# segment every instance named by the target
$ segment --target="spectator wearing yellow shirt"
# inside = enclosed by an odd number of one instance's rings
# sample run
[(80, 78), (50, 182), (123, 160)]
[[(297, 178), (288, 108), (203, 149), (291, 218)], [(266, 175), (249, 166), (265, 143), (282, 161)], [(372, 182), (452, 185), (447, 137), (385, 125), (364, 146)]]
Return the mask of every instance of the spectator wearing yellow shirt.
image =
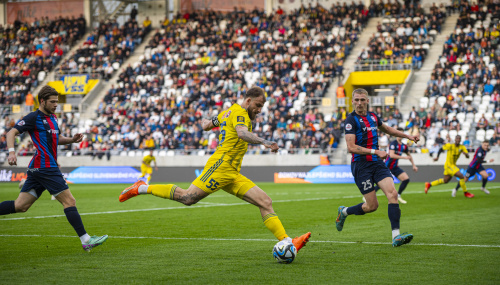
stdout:
[(155, 143), (153, 137), (152, 139), (152, 135), (147, 135), (149, 136), (145, 139), (144, 144), (144, 148), (147, 149), (154, 149), (155, 147)]
[(147, 18), (143, 21), (143, 26), (145, 29), (145, 33), (148, 33), (151, 29), (151, 19), (150, 21), (149, 17), (145, 17)]
[(495, 37), (499, 37), (500, 35), (500, 33), (494, 26), (493, 31), (491, 31), (491, 36), (497, 38)]

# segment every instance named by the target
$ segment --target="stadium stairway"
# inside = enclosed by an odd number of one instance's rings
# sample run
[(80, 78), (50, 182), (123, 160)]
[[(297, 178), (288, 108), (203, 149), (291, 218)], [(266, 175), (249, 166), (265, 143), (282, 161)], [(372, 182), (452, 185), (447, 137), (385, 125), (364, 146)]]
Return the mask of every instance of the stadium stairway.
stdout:
[(95, 116), (95, 111), (99, 103), (111, 87), (111, 85), (116, 84), (116, 81), (123, 70), (130, 64), (140, 61), (140, 56), (144, 54), (145, 49), (147, 45), (151, 39), (155, 34), (155, 29), (153, 28), (143, 40), (141, 44), (137, 47), (129, 58), (125, 61), (123, 63), (118, 70), (116, 70), (111, 79), (107, 81), (103, 80), (103, 85), (99, 94), (93, 101), (87, 102), (90, 106), (79, 116), (83, 119), (93, 119)]
[(332, 105), (331, 107), (322, 107), (318, 110), (324, 114), (332, 114), (333, 109), (337, 108), (336, 93), (337, 88), (340, 83), (344, 84), (349, 76), (349, 74), (353, 69), (355, 63), (362, 50), (368, 46), (369, 39), (373, 34), (377, 32), (377, 22), (383, 21), (381, 17), (376, 17), (374, 18), (370, 18), (365, 29), (361, 32), (360, 36), (353, 49), (347, 57), (344, 62), (344, 68), (343, 77), (340, 81), (339, 79), (334, 79), (327, 92), (325, 98), (331, 99)]
[(409, 87), (408, 85), (408, 90), (409, 90), (404, 98), (402, 98), (401, 111), (402, 114), (409, 114), (414, 105), (418, 110), (420, 100), (424, 95), (428, 80), (431, 78), (431, 73), (442, 54), (443, 46), (446, 39), (455, 29), (459, 13), (454, 13), (446, 18), (446, 20), (442, 27), (442, 31), (437, 36), (434, 42), (431, 46), (429, 50), (428, 56), (420, 70), (414, 71), (413, 77), (414, 75), (413, 81)]

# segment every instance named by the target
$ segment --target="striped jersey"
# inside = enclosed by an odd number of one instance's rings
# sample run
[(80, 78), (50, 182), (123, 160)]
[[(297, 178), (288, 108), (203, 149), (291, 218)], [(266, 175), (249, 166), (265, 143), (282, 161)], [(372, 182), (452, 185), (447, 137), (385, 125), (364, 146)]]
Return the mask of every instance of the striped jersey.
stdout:
[[(356, 137), (355, 144), (369, 149), (379, 150), (378, 141), (378, 127), (382, 125), (382, 121), (375, 113), (371, 112), (367, 112), (367, 116), (361, 116), (354, 111), (348, 115), (345, 124), (345, 134), (354, 134)], [(381, 159), (377, 155), (373, 154), (368, 155), (352, 154), (352, 162), (359, 161), (377, 161)]]
[(469, 165), (469, 167), (474, 169), (478, 169), (481, 167), (487, 153), (482, 147), (479, 147), (476, 151), (474, 155), (473, 159)]
[(456, 166), (456, 162), (458, 159), (461, 153), (469, 154), (468, 153), (468, 152), (464, 145), (457, 145), (450, 143), (446, 143), (442, 148), (442, 149), (447, 151), (447, 155), (445, 165), (444, 164), (445, 167)]
[[(397, 140), (394, 140), (389, 146), (389, 150), (394, 150), (395, 154), (400, 156), (404, 153), (408, 154), (408, 146), (404, 144), (399, 144)], [(389, 169), (392, 169), (398, 166), (398, 163), (399, 159), (390, 158), (389, 155), (385, 162)]]
[(14, 126), (20, 133), (28, 132), (36, 149), (35, 155), (30, 162), (28, 168), (45, 168), (58, 167), (57, 162), (57, 148), (59, 137), (59, 131), (56, 114), (46, 115), (39, 110), (37, 110), (27, 115)]

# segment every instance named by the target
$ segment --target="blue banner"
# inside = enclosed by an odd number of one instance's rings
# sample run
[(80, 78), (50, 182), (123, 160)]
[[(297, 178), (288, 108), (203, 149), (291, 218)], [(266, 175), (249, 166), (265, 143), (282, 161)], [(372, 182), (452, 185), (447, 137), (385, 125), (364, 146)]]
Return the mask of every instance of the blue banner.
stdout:
[(100, 183), (135, 183), (138, 179), (141, 173), (133, 167), (127, 166), (95, 166), (91, 167), (87, 166), (82, 166), (70, 172), (67, 178), (68, 182), (77, 184)]
[(350, 165), (322, 165), (316, 167), (308, 172), (281, 172), (275, 173), (275, 183), (354, 183), (354, 179), (351, 170)]

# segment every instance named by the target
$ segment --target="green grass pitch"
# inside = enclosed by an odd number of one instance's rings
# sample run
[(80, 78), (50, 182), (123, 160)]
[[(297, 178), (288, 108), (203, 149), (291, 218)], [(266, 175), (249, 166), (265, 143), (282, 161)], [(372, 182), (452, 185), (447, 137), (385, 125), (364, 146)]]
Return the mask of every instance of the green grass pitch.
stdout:
[[(479, 191), (479, 183), (467, 183), (475, 197), (467, 200), (460, 191), (456, 198), (451, 198), (449, 189), (456, 184), (433, 187), (426, 196), (423, 192), (423, 183), (410, 183), (403, 196), (409, 203), (402, 206), (401, 231), (415, 234), (412, 243), (398, 248), (391, 247), (391, 231), (387, 213), (387, 198), (379, 195), (380, 207), (376, 212), (363, 216), (349, 216), (341, 233), (337, 232), (334, 222), (339, 205), (351, 206), (361, 202), (361, 195), (354, 184), (284, 184), (258, 183), (274, 201), (274, 208), (291, 237), (312, 231), (311, 242), (301, 250), (293, 263), (288, 265), (276, 263), (272, 257), (271, 249), (277, 241), (263, 224), (258, 209), (222, 191), (215, 193), (194, 206), (186, 207), (178, 203), (151, 196), (140, 196), (119, 204), (118, 195), (126, 185), (70, 185), (87, 231), (92, 235), (108, 234), (110, 238), (105, 244), (94, 249), (89, 253), (83, 251), (78, 238), (64, 216), (62, 206), (45, 192), (27, 213), (0, 216), (0, 284), (88, 284), (93, 283), (110, 284), (160, 284), (175, 283), (224, 284), (389, 284), (499, 284), (500, 236), (500, 183), (489, 183), (490, 196)], [(16, 199), (18, 193), (17, 184), (9, 183), (2, 186), (0, 201)], [(188, 183), (179, 183), (180, 187), (187, 187)]]

